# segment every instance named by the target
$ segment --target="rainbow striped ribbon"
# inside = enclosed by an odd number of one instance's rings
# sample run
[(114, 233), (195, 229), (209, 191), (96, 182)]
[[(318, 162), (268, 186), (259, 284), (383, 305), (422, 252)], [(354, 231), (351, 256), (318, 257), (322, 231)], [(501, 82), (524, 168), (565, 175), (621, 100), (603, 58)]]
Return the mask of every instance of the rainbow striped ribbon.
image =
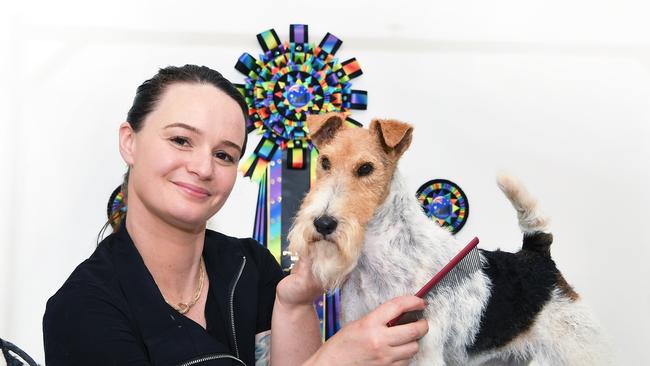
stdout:
[[(245, 84), (234, 84), (245, 98), (248, 108), (247, 133), (254, 132), (260, 136), (260, 141), (252, 154), (241, 162), (239, 169), (245, 176), (258, 183), (259, 187), (253, 236), (259, 243), (267, 247), (286, 271), (293, 265), (287, 248), (286, 235), (305, 191), (314, 183), (318, 151), (312, 146), (305, 125), (306, 116), (313, 113), (342, 112), (349, 116), (349, 109), (367, 109), (367, 92), (351, 89), (351, 80), (363, 74), (355, 57), (341, 63), (334, 56), (342, 44), (341, 40), (328, 32), (317, 46), (308, 42), (308, 25), (292, 24), (289, 29), (290, 42), (283, 44), (273, 28), (256, 35), (263, 52), (257, 59), (248, 53), (242, 53), (234, 67), (245, 76)], [(324, 340), (330, 337), (339, 329), (337, 313), (340, 301), (337, 291), (315, 303), (320, 314)], [(362, 126), (359, 122), (348, 117), (345, 122), (350, 126)]]

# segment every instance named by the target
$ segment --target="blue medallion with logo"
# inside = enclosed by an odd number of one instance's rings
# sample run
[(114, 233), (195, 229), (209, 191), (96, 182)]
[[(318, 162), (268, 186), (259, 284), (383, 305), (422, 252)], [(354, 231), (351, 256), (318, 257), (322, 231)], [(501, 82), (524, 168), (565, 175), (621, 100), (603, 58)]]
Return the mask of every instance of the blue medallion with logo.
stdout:
[(311, 94), (308, 89), (308, 88), (303, 85), (295, 84), (288, 88), (287, 92), (287, 98), (289, 102), (293, 107), (298, 108), (302, 107), (306, 105), (310, 102), (311, 98)]
[(418, 189), (416, 195), (426, 215), (441, 226), (448, 229), (455, 234), (462, 228), (467, 220), (469, 213), (469, 204), (466, 195), (458, 185), (448, 180), (442, 179), (435, 179), (427, 182)]

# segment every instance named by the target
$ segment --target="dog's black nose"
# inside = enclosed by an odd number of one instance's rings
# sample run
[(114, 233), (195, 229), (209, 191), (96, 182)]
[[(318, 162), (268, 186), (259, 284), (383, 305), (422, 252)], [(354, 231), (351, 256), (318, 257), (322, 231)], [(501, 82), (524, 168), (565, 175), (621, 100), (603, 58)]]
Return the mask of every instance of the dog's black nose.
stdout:
[(314, 225), (317, 231), (323, 235), (327, 235), (332, 233), (336, 229), (338, 222), (334, 217), (330, 216), (321, 216), (314, 220)]

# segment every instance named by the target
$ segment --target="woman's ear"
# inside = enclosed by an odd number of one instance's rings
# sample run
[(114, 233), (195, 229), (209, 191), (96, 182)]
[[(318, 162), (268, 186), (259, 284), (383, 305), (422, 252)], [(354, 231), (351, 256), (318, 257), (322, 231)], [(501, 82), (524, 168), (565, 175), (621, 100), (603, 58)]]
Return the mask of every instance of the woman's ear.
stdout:
[(129, 122), (123, 122), (119, 128), (119, 145), (120, 153), (123, 159), (127, 164), (130, 168), (132, 166), (134, 161), (135, 137), (135, 132), (131, 126)]

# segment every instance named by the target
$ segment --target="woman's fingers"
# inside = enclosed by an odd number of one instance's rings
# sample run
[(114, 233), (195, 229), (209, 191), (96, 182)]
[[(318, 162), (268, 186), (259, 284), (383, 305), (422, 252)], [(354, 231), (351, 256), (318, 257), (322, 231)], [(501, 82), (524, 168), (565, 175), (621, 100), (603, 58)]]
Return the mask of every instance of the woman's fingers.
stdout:
[(417, 342), (411, 342), (397, 347), (393, 347), (392, 350), (393, 362), (399, 365), (402, 361), (406, 365), (416, 354), (419, 350), (419, 346)]
[(292, 273), (294, 273), (302, 280), (302, 285), (306, 287), (310, 292), (315, 293), (314, 297), (320, 293), (324, 292), (323, 286), (321, 284), (314, 276), (311, 268), (312, 264), (311, 260), (307, 257), (299, 259), (295, 264)]
[(290, 275), (284, 278), (278, 285), (276, 289), (276, 298), (285, 305), (303, 305), (312, 304), (315, 299), (325, 291), (313, 275), (311, 268), (311, 261), (307, 258), (301, 258), (293, 267)]
[(425, 307), (425, 303), (423, 299), (415, 296), (401, 296), (392, 299), (384, 303), (368, 315), (369, 320), (376, 323), (385, 324), (396, 317), (406, 312), (416, 310), (423, 310)]
[(407, 366), (411, 363), (410, 362), (409, 360), (402, 360), (404, 361), (399, 361), (392, 364), (391, 366)]
[(326, 364), (343, 364), (341, 360), (351, 361), (349, 364), (376, 365), (401, 365), (406, 366), (419, 349), (417, 340), (426, 334), (428, 330), (428, 324), (424, 319), (411, 323), (393, 327), (387, 327), (387, 322), (404, 312), (420, 310), (424, 310), (425, 304), (423, 300), (414, 296), (403, 296), (389, 300), (364, 317), (345, 326), (333, 337), (326, 342), (324, 346), (319, 352), (320, 359)]
[(421, 319), (416, 322), (395, 326), (388, 329), (387, 333), (388, 342), (389, 346), (401, 346), (418, 340), (424, 336), (428, 331), (428, 324), (426, 319)]

